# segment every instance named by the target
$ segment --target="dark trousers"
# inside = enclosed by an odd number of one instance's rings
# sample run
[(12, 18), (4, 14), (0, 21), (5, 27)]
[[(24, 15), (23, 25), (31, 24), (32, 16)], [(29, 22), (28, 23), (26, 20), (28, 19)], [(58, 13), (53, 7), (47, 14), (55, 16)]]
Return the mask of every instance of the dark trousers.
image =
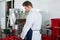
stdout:
[(28, 38), (25, 40), (32, 40), (32, 35), (33, 31), (30, 29), (27, 34), (26, 37)]

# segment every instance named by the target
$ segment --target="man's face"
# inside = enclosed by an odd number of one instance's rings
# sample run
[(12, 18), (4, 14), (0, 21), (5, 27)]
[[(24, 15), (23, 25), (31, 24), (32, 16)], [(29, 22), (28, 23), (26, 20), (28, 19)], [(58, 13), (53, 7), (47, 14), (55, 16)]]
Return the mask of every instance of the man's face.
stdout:
[(24, 6), (26, 12), (28, 12), (32, 9), (31, 8), (30, 6)]

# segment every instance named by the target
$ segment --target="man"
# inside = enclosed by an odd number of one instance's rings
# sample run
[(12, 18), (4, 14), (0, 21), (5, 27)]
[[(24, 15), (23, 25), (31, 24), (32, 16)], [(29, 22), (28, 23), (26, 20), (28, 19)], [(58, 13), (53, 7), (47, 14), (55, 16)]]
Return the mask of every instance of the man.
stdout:
[(24, 26), (21, 34), (21, 38), (24, 40), (24, 39), (27, 35), (27, 40), (41, 40), (41, 36), (40, 31), (41, 27), (42, 17), (40, 13), (41, 12), (39, 12), (35, 10), (33, 10), (33, 7), (31, 2), (27, 1), (26, 0), (23, 4), (23, 6), (25, 9), (27, 13), (29, 13), (26, 19), (26, 22)]

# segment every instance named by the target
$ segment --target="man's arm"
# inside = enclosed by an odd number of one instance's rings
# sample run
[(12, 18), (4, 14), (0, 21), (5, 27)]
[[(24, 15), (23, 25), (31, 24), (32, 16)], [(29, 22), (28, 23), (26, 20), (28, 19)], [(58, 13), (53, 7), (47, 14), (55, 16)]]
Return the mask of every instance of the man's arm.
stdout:
[(33, 16), (32, 18), (31, 16), (27, 18), (26, 23), (23, 28), (21, 35), (21, 38), (24, 39), (27, 33), (32, 26), (33, 24)]

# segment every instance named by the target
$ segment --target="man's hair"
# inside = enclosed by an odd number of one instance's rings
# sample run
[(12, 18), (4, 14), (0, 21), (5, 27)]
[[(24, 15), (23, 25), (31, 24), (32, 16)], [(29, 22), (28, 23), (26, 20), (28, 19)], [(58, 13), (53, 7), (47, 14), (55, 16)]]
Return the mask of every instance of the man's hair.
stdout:
[(31, 2), (29, 1), (25, 1), (23, 4), (23, 6), (29, 6), (33, 7)]

